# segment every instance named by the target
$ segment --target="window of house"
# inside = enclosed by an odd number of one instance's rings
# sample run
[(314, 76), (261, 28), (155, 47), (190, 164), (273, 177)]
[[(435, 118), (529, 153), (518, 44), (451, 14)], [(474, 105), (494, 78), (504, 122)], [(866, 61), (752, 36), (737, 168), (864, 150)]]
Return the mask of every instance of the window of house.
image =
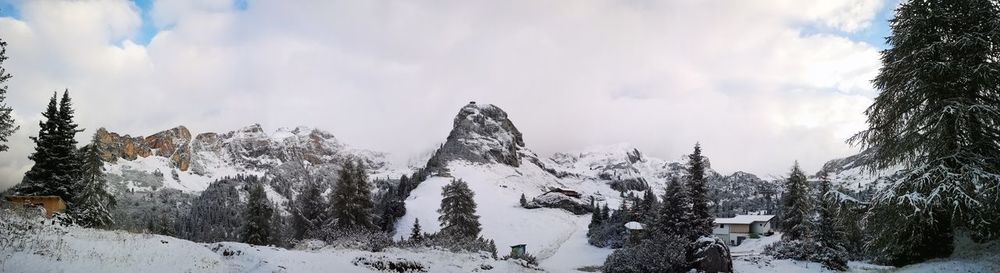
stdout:
[(724, 224), (720, 224), (719, 228), (724, 228)]

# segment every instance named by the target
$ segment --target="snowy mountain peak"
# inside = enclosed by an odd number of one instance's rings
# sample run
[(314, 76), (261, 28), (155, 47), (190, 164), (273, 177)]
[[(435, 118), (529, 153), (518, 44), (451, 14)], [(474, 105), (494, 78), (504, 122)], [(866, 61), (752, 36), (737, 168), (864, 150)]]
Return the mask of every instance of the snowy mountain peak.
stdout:
[(453, 122), (453, 127), (446, 141), (435, 153), (428, 162), (428, 167), (442, 171), (448, 161), (461, 160), (477, 163), (498, 163), (516, 167), (521, 164), (522, 152), (532, 154), (524, 150), (524, 141), (520, 132), (502, 109), (493, 105), (471, 103), (461, 108)]

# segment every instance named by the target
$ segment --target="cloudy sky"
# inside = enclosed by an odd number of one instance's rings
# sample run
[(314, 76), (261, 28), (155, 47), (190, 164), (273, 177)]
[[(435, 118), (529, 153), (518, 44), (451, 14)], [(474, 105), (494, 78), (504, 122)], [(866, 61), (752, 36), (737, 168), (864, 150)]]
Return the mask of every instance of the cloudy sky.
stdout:
[(869, 82), (877, 72), (879, 53), (896, 0), (743, 0), (406, 1), (150, 0), (126, 1), (36, 1), (0, 0), (0, 36), (9, 43), (6, 68), (16, 76), (9, 83), (8, 101), (23, 127), (13, 138), (11, 151), (0, 154), (0, 189), (18, 180), (32, 163), (26, 158), (32, 149), (28, 136), (37, 134), (39, 116), (52, 92), (69, 88), (76, 105), (78, 121), (86, 130), (78, 139), (87, 140), (98, 127), (133, 135), (147, 135), (182, 124), (196, 132), (233, 130), (257, 122), (269, 130), (303, 124), (328, 130), (350, 145), (392, 153), (398, 162), (426, 151), (443, 141), (459, 108), (471, 100), (495, 104), (506, 110), (522, 132), (529, 147), (541, 154), (578, 150), (591, 146), (627, 142), (654, 156), (676, 160), (699, 140), (716, 169), (724, 171), (746, 170), (764, 175), (782, 175), (796, 159), (811, 173), (827, 160), (856, 152), (843, 139), (865, 126), (863, 112), (876, 94)]

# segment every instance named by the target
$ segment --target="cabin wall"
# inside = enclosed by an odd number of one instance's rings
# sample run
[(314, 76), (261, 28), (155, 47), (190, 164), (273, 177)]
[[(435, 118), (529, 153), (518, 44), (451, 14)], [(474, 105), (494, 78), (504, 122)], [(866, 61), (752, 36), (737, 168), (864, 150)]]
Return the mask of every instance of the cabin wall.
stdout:
[(730, 233), (749, 233), (750, 231), (750, 225), (744, 224), (731, 224), (730, 227)]

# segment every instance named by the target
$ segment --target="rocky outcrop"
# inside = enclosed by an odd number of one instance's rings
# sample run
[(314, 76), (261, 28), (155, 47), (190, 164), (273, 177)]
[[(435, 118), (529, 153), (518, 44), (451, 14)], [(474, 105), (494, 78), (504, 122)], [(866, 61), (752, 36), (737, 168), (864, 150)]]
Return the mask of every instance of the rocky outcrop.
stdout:
[(265, 132), (259, 124), (253, 124), (237, 130), (224, 133), (207, 132), (199, 134), (193, 138), (191, 132), (183, 125), (145, 137), (140, 136), (136, 137), (109, 132), (102, 127), (97, 133), (98, 144), (102, 151), (101, 158), (107, 162), (112, 162), (156, 156), (168, 158), (171, 166), (182, 172), (192, 170), (196, 175), (208, 175), (213, 169), (224, 168), (267, 170), (281, 168), (286, 169), (301, 169), (303, 164), (314, 166), (338, 165), (347, 158), (359, 158), (371, 169), (385, 168), (384, 154), (362, 150), (350, 150), (338, 141), (331, 133), (306, 127), (298, 127), (293, 129), (283, 128), (271, 133)]
[(514, 125), (503, 110), (493, 105), (471, 102), (460, 110), (453, 122), (453, 127), (446, 141), (435, 153), (428, 162), (428, 167), (435, 171), (441, 171), (448, 162), (454, 160), (463, 160), (476, 163), (497, 163), (517, 167), (521, 165), (522, 151), (525, 145), (521, 133)]
[(143, 158), (155, 155), (169, 158), (173, 165), (182, 171), (187, 171), (191, 163), (191, 150), (189, 144), (191, 140), (191, 133), (185, 126), (180, 126), (145, 137), (140, 136), (136, 137), (109, 132), (104, 128), (97, 129), (97, 144), (101, 152), (100, 157), (106, 162), (114, 162), (119, 159), (132, 160)]
[(578, 215), (586, 214), (591, 212), (591, 208), (590, 204), (585, 202), (580, 198), (571, 197), (559, 192), (548, 192), (532, 199), (525, 207), (528, 208), (536, 208), (540, 207), (551, 208), (556, 208), (563, 209)]

